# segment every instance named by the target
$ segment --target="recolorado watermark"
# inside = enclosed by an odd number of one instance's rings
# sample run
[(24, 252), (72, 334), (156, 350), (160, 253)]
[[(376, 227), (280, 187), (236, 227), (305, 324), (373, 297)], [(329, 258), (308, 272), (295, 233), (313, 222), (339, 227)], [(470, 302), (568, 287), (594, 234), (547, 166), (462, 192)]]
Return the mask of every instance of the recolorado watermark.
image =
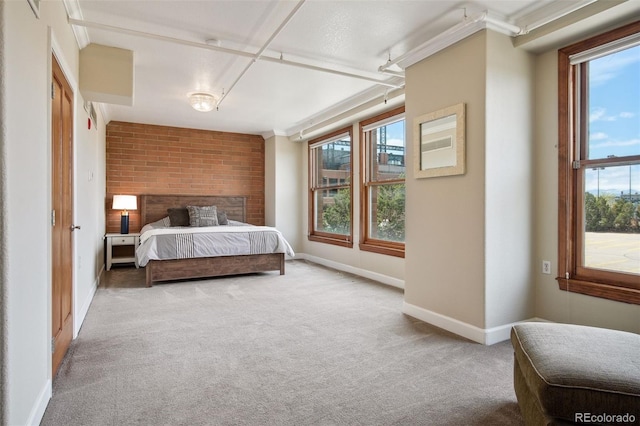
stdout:
[(574, 423), (595, 423), (599, 424), (606, 423), (611, 424), (615, 423), (626, 424), (635, 424), (636, 418), (635, 414), (627, 413), (623, 414), (593, 413), (588, 413), (575, 413), (574, 418)]

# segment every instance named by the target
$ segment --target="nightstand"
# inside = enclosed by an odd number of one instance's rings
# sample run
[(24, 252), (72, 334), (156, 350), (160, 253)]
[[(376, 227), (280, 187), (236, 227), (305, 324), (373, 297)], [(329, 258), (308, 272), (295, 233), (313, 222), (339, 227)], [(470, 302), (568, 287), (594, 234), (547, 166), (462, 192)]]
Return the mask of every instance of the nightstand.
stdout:
[[(139, 233), (120, 234), (118, 233), (108, 233), (105, 235), (106, 241), (106, 270), (109, 271), (114, 263), (134, 263), (137, 269), (139, 267), (135, 255), (135, 250), (139, 244)], [(113, 257), (113, 246), (132, 246), (134, 251), (133, 257), (125, 256), (127, 257), (119, 256)]]

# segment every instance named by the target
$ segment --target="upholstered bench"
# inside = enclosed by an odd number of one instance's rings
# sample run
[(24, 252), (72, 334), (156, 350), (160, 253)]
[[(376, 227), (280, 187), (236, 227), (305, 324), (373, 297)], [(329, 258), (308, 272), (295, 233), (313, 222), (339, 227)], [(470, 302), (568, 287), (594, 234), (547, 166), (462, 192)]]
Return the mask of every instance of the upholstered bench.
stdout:
[(514, 387), (520, 409), (527, 425), (554, 425), (588, 423), (595, 424), (640, 424), (640, 334), (576, 325), (549, 323), (525, 323), (514, 326), (511, 331), (511, 340), (514, 350)]

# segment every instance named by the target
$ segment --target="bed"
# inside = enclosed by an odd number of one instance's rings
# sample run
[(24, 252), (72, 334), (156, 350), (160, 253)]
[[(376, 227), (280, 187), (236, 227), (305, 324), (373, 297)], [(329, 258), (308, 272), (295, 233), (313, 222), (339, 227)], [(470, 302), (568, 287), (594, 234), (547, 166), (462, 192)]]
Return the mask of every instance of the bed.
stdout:
[[(156, 282), (273, 271), (279, 271), (282, 276), (285, 272), (285, 254), (294, 255), (289, 245), (275, 228), (265, 227), (256, 227), (246, 224), (246, 197), (238, 196), (149, 195), (140, 195), (140, 222), (145, 225), (141, 230), (140, 243), (136, 250), (138, 261), (146, 270), (146, 284), (149, 288)], [(174, 258), (182, 255), (166, 257), (161, 252), (157, 253), (148, 248), (152, 245), (160, 245), (159, 241), (171, 237), (178, 241), (199, 238), (219, 238), (208, 231), (220, 232), (229, 230), (227, 241), (238, 241), (245, 246), (247, 254), (233, 254), (229, 251), (212, 255), (204, 254), (199, 249), (193, 250), (196, 257)], [(188, 206), (216, 206), (218, 212), (224, 212), (229, 222), (228, 226), (199, 227), (169, 228), (168, 209), (186, 208)], [(271, 240), (275, 234), (278, 239), (277, 247), (273, 244), (254, 244), (253, 239), (264, 243), (262, 230), (266, 232)], [(251, 240), (251, 250), (249, 250), (248, 240)], [(255, 235), (260, 237), (247, 237)]]

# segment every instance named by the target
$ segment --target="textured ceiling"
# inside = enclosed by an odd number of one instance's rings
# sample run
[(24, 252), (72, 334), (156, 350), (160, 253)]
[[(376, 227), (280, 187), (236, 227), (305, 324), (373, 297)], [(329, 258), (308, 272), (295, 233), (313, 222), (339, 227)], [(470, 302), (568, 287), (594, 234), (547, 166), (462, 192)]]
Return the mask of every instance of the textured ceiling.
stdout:
[[(351, 106), (353, 98), (361, 100), (383, 95), (390, 88), (375, 81), (402, 85), (402, 78), (380, 73), (378, 67), (461, 22), (464, 16), (488, 10), (508, 22), (551, 3), (539, 0), (475, 1), (466, 2), (421, 0), (417, 1), (384, 0), (350, 1), (307, 0), (302, 2), (269, 0), (199, 1), (123, 1), (75, 0), (80, 7), (73, 17), (87, 24), (75, 27), (87, 28), (88, 42), (134, 50), (135, 76), (134, 106), (102, 105), (108, 119), (112, 120), (257, 134), (291, 134), (338, 105)], [(207, 113), (197, 112), (190, 107), (186, 93), (205, 90), (219, 96), (226, 94), (218, 109)], [(255, 54), (271, 39), (263, 54), (269, 61), (187, 45), (190, 41), (203, 46), (210, 39), (216, 39), (214, 46)], [(272, 59), (280, 59), (356, 75), (360, 78), (282, 64)], [(101, 29), (89, 23), (118, 28)], [(288, 17), (288, 23), (277, 32)]]

